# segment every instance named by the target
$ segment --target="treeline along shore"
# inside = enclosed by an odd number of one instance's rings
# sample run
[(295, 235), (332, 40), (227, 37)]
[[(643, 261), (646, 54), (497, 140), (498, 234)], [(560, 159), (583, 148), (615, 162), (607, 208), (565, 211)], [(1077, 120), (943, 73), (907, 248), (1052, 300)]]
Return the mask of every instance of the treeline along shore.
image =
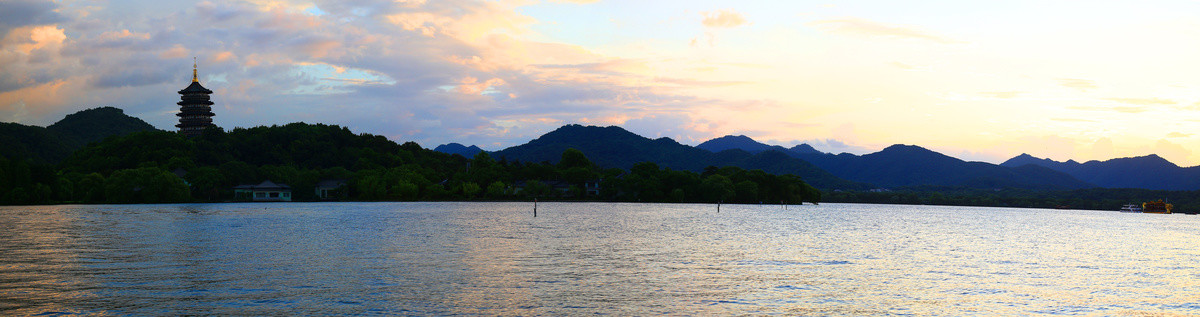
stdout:
[[(0, 204), (141, 203), (216, 202), (253, 200), (252, 196), (238, 196), (235, 187), (267, 181), (288, 186), (290, 201), (344, 200), (361, 201), (418, 201), (525, 200), (529, 199), (644, 202), (817, 203), (822, 193), (794, 175), (776, 175), (734, 167), (709, 167), (700, 172), (665, 169), (652, 162), (639, 163), (628, 169), (598, 167), (580, 151), (568, 148), (557, 162), (524, 162), (493, 158), (484, 151), (470, 158), (428, 150), (413, 142), (398, 144), (378, 135), (356, 134), (343, 127), (319, 124), (294, 123), (281, 126), (238, 128), (228, 132), (214, 127), (193, 138), (178, 133), (152, 130), (111, 137), (76, 150), (56, 165), (25, 158), (0, 158), (0, 173), (6, 176), (0, 182)], [(338, 184), (320, 193), (317, 184)]]
[[(787, 204), (830, 202), (1117, 210), (1121, 205), (1163, 199), (1175, 205), (1175, 213), (1200, 212), (1200, 191), (1120, 188), (1029, 186), (983, 172), (971, 186), (941, 185), (878, 186), (843, 180), (802, 160), (772, 150), (753, 154), (738, 150), (708, 151), (682, 145), (667, 139), (650, 140), (615, 127), (601, 128), (568, 125), (523, 145), (496, 152), (458, 155), (429, 150), (413, 142), (397, 143), (377, 135), (352, 133), (348, 128), (331, 125), (296, 123), (280, 126), (207, 130), (195, 138), (160, 130), (111, 106), (75, 112), (47, 128), (0, 122), (0, 196), (0, 204), (151, 203), (249, 201), (270, 200), (307, 201), (329, 200), (352, 201), (501, 201), (554, 200), (634, 202), (752, 203)], [(897, 145), (879, 153), (919, 152), (905, 160), (896, 158), (891, 169), (865, 168), (880, 173), (896, 174), (917, 162), (958, 161)], [(268, 193), (246, 190), (256, 184), (285, 190)], [(800, 157), (826, 160), (836, 156), (801, 153)], [(906, 183), (922, 183), (916, 175)], [(1024, 166), (1015, 168), (1038, 171), (1036, 167)], [(824, 184), (820, 191), (810, 184)]]

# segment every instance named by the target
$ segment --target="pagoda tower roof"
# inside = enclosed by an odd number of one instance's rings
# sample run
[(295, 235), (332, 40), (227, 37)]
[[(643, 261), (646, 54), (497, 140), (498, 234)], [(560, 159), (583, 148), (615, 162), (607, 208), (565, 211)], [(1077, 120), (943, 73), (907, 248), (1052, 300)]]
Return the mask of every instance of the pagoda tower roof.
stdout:
[(189, 86), (182, 90), (178, 91), (179, 94), (195, 94), (199, 93), (206, 94), (211, 94), (214, 92), (205, 88), (199, 83), (198, 78), (198, 72), (196, 63), (194, 61), (193, 68), (193, 77), (192, 82)]
[(179, 94), (193, 94), (197, 93), (208, 94), (212, 94), (212, 91), (204, 87), (197, 81), (193, 81), (190, 85), (182, 90), (178, 91)]

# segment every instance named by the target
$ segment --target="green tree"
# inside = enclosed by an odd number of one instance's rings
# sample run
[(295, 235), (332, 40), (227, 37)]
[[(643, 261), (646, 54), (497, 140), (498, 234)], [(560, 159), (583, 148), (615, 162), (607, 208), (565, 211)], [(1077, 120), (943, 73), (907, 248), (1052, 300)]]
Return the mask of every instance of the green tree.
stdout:
[(182, 202), (190, 200), (190, 192), (184, 181), (174, 174), (156, 167), (143, 167), (135, 169), (125, 169), (116, 171), (106, 180), (105, 189), (105, 196), (108, 202), (115, 203), (153, 203)]
[(560, 160), (557, 166), (560, 169), (583, 168), (588, 169), (592, 168), (593, 164), (584, 154), (582, 151), (572, 148), (568, 148), (563, 152)]
[(444, 186), (440, 184), (434, 184), (426, 188), (425, 199), (437, 201), (438, 200), (444, 200), (448, 198), (450, 194), (450, 192), (446, 190)]
[(701, 190), (706, 198), (707, 202), (720, 202), (727, 201), (733, 198), (735, 193), (734, 185), (730, 179), (720, 174), (713, 174), (704, 179), (701, 185)]
[(462, 191), (466, 199), (473, 199), (482, 189), (478, 184), (470, 182), (462, 183)]
[(405, 180), (402, 180), (394, 186), (392, 191), (395, 198), (404, 201), (414, 201), (418, 199), (419, 195), (419, 189), (418, 185), (409, 182)]
[(493, 199), (497, 199), (506, 196), (506, 192), (507, 188), (506, 184), (500, 181), (495, 181), (488, 185), (486, 189), (486, 197)]
[(521, 194), (527, 197), (533, 198), (542, 197), (550, 197), (553, 190), (550, 186), (540, 181), (536, 180), (531, 180), (526, 183), (524, 188), (521, 192)]
[(99, 173), (90, 173), (81, 178), (77, 186), (78, 190), (76, 190), (82, 194), (82, 200), (87, 203), (97, 203), (105, 201), (105, 178)]
[(739, 202), (748, 203), (761, 202), (758, 198), (758, 183), (747, 180), (745, 181), (741, 181), (734, 185), (736, 200)]

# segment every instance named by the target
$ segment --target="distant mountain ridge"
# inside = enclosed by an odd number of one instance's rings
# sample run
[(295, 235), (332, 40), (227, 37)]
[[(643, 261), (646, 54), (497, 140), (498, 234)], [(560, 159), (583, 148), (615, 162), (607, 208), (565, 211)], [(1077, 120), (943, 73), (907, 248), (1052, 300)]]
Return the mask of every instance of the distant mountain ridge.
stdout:
[(648, 161), (670, 168), (696, 171), (708, 166), (735, 166), (747, 169), (761, 169), (770, 173), (789, 173), (799, 175), (815, 186), (827, 189), (862, 189), (866, 186), (895, 187), (928, 185), (985, 188), (1073, 189), (1095, 187), (1065, 173), (1038, 166), (1007, 167), (983, 162), (968, 162), (916, 146), (906, 145), (894, 145), (879, 152), (860, 156), (846, 153), (835, 155), (817, 151), (808, 146), (797, 146), (792, 149), (763, 144), (745, 136), (728, 136), (707, 141), (695, 147), (680, 144), (668, 138), (649, 139), (617, 127), (587, 127), (569, 124), (527, 143), (495, 152), (493, 156), (522, 161), (556, 161), (564, 149), (575, 148), (587, 153), (588, 157), (601, 166), (627, 168), (636, 163)]
[(491, 153), (493, 157), (530, 162), (556, 162), (567, 148), (575, 148), (585, 153), (590, 160), (602, 167), (628, 168), (637, 163), (652, 162), (662, 167), (680, 170), (700, 171), (709, 166), (736, 166), (747, 169), (758, 169), (775, 174), (794, 174), (800, 176), (809, 184), (822, 189), (854, 188), (869, 188), (869, 185), (847, 181), (837, 177), (807, 162), (773, 151), (766, 151), (756, 154), (738, 149), (734, 149), (715, 153), (698, 148), (681, 144), (669, 138), (649, 139), (615, 126), (604, 127), (573, 125), (565, 125), (525, 144), (515, 146)]
[(151, 125), (140, 119), (126, 115), (123, 110), (113, 107), (101, 107), (84, 110), (68, 115), (63, 119), (47, 127), (28, 126), (15, 123), (0, 123), (0, 147), (0, 156), (11, 158), (30, 158), (38, 161), (54, 163), (60, 161), (87, 144), (100, 141), (108, 137), (142, 131), (158, 130)]
[(1027, 154), (1021, 154), (1000, 164), (1002, 166), (1039, 166), (1066, 173), (1080, 180), (1106, 188), (1136, 188), (1162, 190), (1193, 190), (1200, 189), (1200, 166), (1184, 168), (1168, 161), (1154, 154), (1137, 157), (1119, 158), (1102, 161), (1089, 161), (1081, 164), (1072, 160), (1064, 162), (1059, 162), (1048, 159), (1040, 159)]
[(878, 152), (859, 156), (845, 153), (837, 155), (827, 154), (803, 154), (798, 156), (834, 174), (852, 181), (868, 182), (885, 187), (895, 187), (925, 185), (946, 186), (959, 186), (977, 188), (1005, 188), (1009, 187), (1035, 189), (1076, 189), (1094, 187), (1065, 173), (1039, 166), (1014, 168), (982, 162), (968, 162), (914, 145), (893, 145)]
[(886, 187), (896, 187), (926, 185), (945, 186), (959, 186), (977, 188), (998, 188), (1013, 187), (1035, 189), (1073, 189), (1095, 187), (1065, 173), (1042, 167), (1011, 168), (980, 162), (968, 162), (916, 146), (908, 145), (893, 145), (879, 152), (860, 156), (846, 153), (837, 155), (820, 152), (804, 143), (790, 149), (764, 144), (745, 136), (723, 136), (703, 143), (696, 147), (713, 151), (741, 150), (749, 152), (775, 151), (807, 161), (843, 179)]
[(794, 154), (825, 154), (807, 144), (801, 144), (797, 145), (792, 148), (786, 148), (781, 146), (764, 144), (744, 135), (729, 135), (709, 140), (698, 145), (695, 147), (715, 153), (733, 149), (737, 149), (751, 153), (759, 153), (764, 151), (773, 150), (785, 153)]
[(437, 146), (432, 150), (439, 152), (450, 154), (458, 154), (467, 158), (472, 158), (477, 154), (484, 151), (482, 149), (474, 145), (469, 146), (465, 146), (461, 144), (457, 143), (450, 143)]

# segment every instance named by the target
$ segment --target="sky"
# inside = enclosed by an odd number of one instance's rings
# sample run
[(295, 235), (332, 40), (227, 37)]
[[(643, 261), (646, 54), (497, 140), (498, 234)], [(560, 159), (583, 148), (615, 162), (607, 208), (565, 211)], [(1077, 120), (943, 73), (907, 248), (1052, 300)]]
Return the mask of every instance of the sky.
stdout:
[(524, 143), (565, 124), (617, 125), (649, 138), (668, 137), (691, 146), (722, 135), (746, 135), (765, 143), (790, 146), (806, 142), (824, 152), (866, 154), (894, 144), (914, 144), (966, 160), (998, 163), (1022, 153), (1058, 160), (1086, 161), (1157, 154), (1181, 166), (1200, 166), (1200, 14), (1200, 1), (672, 1), (536, 0), (150, 1), (0, 0), (0, 121), (45, 126), (79, 110), (112, 105), (161, 129), (174, 130), (180, 90), (189, 84), (195, 60), (201, 84), (214, 91), (214, 123), (226, 129), (298, 122), (334, 124), (428, 147), (455, 142), (496, 150)]

